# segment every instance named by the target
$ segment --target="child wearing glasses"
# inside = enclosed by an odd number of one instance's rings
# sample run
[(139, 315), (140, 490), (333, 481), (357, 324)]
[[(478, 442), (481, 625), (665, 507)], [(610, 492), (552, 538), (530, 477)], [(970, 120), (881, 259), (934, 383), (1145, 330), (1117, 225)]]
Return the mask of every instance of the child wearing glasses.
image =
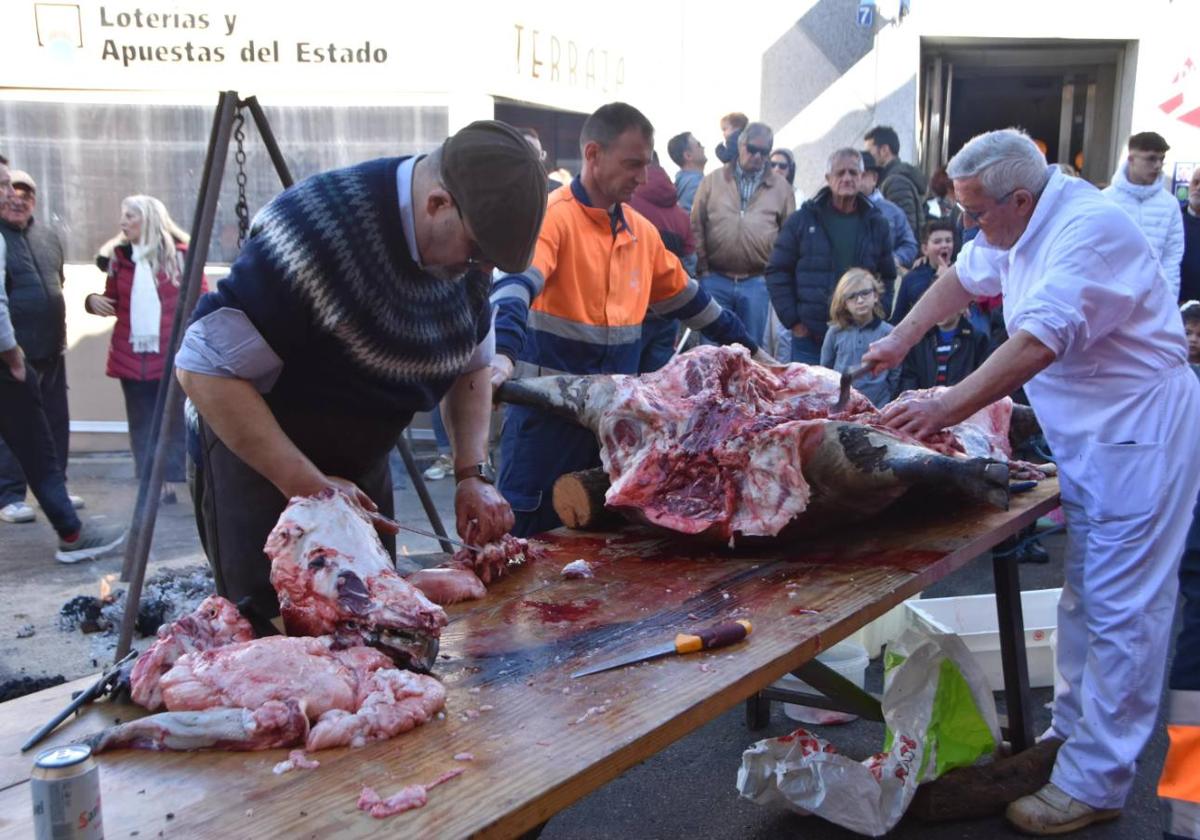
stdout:
[[(885, 321), (882, 301), (883, 286), (873, 272), (862, 268), (850, 268), (839, 279), (832, 296), (830, 308), (830, 326), (824, 338), (820, 356), (820, 364), (841, 373), (858, 368), (864, 355), (870, 344), (891, 332), (892, 326)], [(897, 368), (882, 373), (865, 375), (855, 381), (855, 388), (879, 407), (891, 400), (894, 395), (899, 373)]]

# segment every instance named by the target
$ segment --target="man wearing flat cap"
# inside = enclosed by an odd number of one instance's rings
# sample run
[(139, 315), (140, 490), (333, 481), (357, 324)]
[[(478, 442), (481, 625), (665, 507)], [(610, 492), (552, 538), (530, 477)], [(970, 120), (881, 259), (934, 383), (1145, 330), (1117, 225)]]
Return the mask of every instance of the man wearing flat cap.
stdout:
[(415, 412), (429, 410), (445, 396), (443, 410), (455, 457), (457, 530), (468, 543), (498, 540), (514, 524), (510, 507), (493, 486), (486, 453), (491, 403), (489, 368), (494, 346), (488, 297), (493, 267), (516, 273), (529, 265), (546, 205), (545, 174), (536, 155), (517, 129), (493, 120), (469, 124), (427, 156), (382, 159), (316, 175), (279, 194), (257, 216), (250, 236), (226, 279), (199, 301), (176, 362), (179, 379), (199, 414), (199, 456), (193, 490), (198, 522), (220, 593), (236, 602), (248, 596), (259, 616), (271, 617), (279, 611), (262, 552), (264, 542), (290, 497), (312, 495), (329, 486), (347, 491), (375, 516), (384, 545), (394, 555), (393, 505), (388, 455)]

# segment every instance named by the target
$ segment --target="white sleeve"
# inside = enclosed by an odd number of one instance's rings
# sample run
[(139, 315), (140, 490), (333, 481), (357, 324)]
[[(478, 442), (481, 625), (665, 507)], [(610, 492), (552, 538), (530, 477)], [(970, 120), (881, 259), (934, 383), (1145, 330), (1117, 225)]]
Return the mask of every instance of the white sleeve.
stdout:
[(1184, 233), (1182, 215), (1181, 211), (1173, 213), (1169, 220), (1162, 258), (1163, 272), (1166, 278), (1171, 294), (1172, 300), (1179, 300), (1181, 285), (1181, 264), (1184, 252)]
[(1002, 293), (1002, 280), (1008, 264), (1008, 252), (988, 246), (981, 232), (972, 240), (964, 245), (955, 264), (957, 275), (961, 286), (972, 295), (991, 297)]
[(1069, 351), (1087, 351), (1098, 341), (1128, 321), (1136, 307), (1138, 294), (1111, 265), (1105, 254), (1086, 244), (1075, 244), (1061, 250), (1044, 268), (1042, 277), (1029, 294), (1017, 301), (1005, 301), (1009, 333), (1024, 329), (1049, 348), (1060, 358)]

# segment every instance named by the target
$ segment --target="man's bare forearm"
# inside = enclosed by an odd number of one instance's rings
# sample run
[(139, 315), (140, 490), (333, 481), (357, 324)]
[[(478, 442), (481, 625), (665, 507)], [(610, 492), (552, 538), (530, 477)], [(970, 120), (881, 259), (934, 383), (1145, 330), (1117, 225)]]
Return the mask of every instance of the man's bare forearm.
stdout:
[(921, 296), (905, 318), (893, 331), (902, 340), (910, 346), (914, 345), (936, 324), (945, 320), (951, 315), (966, 308), (974, 297), (960, 284), (955, 268), (951, 267)]
[(1016, 391), (1039, 372), (1056, 360), (1052, 350), (1028, 332), (1020, 330), (1003, 344), (975, 371), (960, 383), (944, 393), (942, 398), (948, 415), (947, 426), (960, 422), (984, 407)]
[(442, 404), (443, 420), (451, 441), (456, 468), (485, 462), (488, 455), (487, 446), (492, 406), (491, 370), (487, 367), (461, 375), (446, 394)]
[(179, 369), (177, 375), (182, 387), (208, 425), (227, 447), (248, 465), (270, 481), (287, 497), (314, 494), (326, 484), (325, 477), (285, 434), (262, 397), (250, 382), (241, 379), (212, 376)]

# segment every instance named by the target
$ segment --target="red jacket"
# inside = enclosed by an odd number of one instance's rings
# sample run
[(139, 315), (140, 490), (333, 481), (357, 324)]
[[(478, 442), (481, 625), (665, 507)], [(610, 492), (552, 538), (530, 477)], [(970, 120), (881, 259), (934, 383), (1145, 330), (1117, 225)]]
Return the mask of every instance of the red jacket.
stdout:
[[(116, 321), (111, 340), (106, 372), (109, 377), (142, 381), (153, 381), (161, 378), (165, 359), (163, 353), (146, 354), (133, 352), (130, 341), (130, 301), (135, 268), (129, 244), (116, 246), (109, 262), (104, 296), (116, 300)], [(165, 348), (169, 342), (180, 288), (161, 271), (158, 276), (158, 292), (161, 305), (160, 348)], [(188, 247), (180, 242), (177, 246), (181, 261)], [(207, 291), (206, 281), (202, 276), (200, 294)]]
[(689, 215), (678, 204), (674, 185), (661, 166), (652, 164), (647, 167), (647, 181), (636, 190), (629, 203), (635, 209), (649, 220), (658, 230), (667, 248), (681, 259), (694, 253), (695, 249)]

